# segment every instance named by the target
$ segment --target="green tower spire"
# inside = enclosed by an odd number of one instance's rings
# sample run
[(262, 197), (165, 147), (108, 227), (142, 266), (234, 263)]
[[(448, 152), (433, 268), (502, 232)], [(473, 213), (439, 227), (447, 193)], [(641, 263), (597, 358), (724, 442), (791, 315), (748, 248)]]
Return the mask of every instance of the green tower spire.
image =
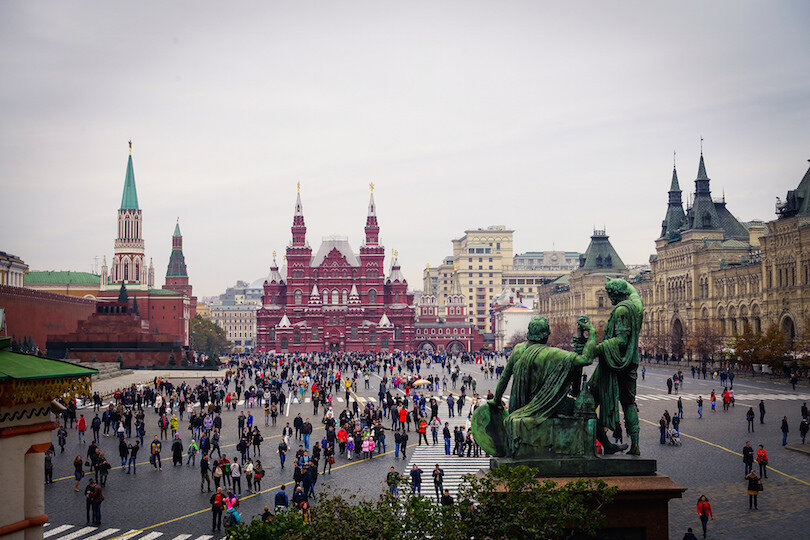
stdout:
[(139, 209), (134, 175), (134, 171), (131, 151), (132, 143), (130, 139), (129, 144), (130, 150), (125, 178), (125, 182), (120, 209), (124, 210), (135, 209), (135, 210)]

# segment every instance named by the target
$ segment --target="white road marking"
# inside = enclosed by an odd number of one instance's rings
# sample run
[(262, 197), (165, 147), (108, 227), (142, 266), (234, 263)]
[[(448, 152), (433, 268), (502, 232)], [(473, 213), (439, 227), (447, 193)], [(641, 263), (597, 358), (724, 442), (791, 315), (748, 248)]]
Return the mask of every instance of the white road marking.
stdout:
[(68, 530), (75, 527), (72, 525), (64, 525), (51, 529), (44, 533), (43, 538), (47, 538)]
[(113, 528), (109, 528), (90, 537), (83, 539), (86, 540), (100, 540), (117, 532), (121, 529)]
[(67, 535), (61, 537), (57, 540), (72, 540), (79, 537), (98, 529), (95, 527), (85, 527)]

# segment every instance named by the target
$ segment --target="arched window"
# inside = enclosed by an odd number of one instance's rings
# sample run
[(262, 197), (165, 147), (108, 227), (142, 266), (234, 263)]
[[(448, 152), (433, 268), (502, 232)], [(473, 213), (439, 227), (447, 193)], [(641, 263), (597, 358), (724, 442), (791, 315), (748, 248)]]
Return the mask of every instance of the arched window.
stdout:
[(322, 301), (324, 305), (328, 304), (329, 300), (329, 292), (328, 290), (324, 290), (322, 293)]
[(344, 289), (342, 292), (342, 302), (343, 304), (347, 304), (348, 302), (348, 291)]
[(312, 328), (312, 339), (314, 340), (318, 339), (318, 329), (317, 325), (313, 325)]
[(332, 304), (333, 304), (337, 305), (339, 302), (339, 291), (336, 289), (332, 291)]
[(126, 262), (124, 264), (124, 276), (123, 280), (126, 281), (128, 281), (129, 277), (129, 264), (130, 263)]
[(293, 336), (293, 340), (294, 344), (300, 344), (301, 342), (301, 337), (299, 332), (295, 332)]
[(137, 260), (135, 263), (135, 281), (138, 282), (140, 281), (139, 268), (139, 263)]
[(269, 340), (271, 341), (275, 341), (275, 329), (273, 328), (272, 327), (269, 331)]
[(351, 327), (351, 339), (353, 340), (357, 340), (358, 336), (358, 326), (354, 323)]
[(401, 327), (397, 326), (395, 326), (394, 331), (394, 339), (396, 340), (400, 340), (401, 338)]
[(300, 289), (296, 289), (294, 293), (294, 300), (295, 304), (299, 305), (302, 304), (302, 292)]
[(387, 349), (388, 347), (388, 338), (385, 336), (384, 335), (381, 339), (381, 348), (383, 349)]
[(376, 333), (374, 329), (370, 329), (369, 332), (368, 337), (369, 335), (369, 343), (375, 343), (376, 341)]
[(374, 289), (370, 289), (368, 295), (368, 303), (373, 304), (377, 302), (377, 291)]
[(288, 339), (287, 337), (283, 337), (281, 340), (281, 349), (284, 350), (288, 349)]

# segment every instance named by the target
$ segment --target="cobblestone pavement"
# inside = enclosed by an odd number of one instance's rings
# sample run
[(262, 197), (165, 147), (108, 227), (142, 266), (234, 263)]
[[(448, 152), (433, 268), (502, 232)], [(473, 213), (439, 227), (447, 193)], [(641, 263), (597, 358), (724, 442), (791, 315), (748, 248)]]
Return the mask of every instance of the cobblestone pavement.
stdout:
[[(780, 534), (787, 538), (810, 538), (804, 523), (810, 492), (810, 456), (782, 449), (779, 426), (782, 415), (788, 415), (791, 431), (789, 441), (798, 442), (799, 410), (803, 400), (810, 401), (810, 389), (801, 386), (794, 393), (787, 384), (761, 379), (736, 380), (737, 405), (726, 412), (711, 412), (707, 397), (713, 387), (720, 393), (719, 381), (687, 378), (682, 394), (685, 408), (680, 447), (659, 445), (657, 422), (664, 409), (675, 412), (677, 396), (667, 394), (665, 379), (674, 369), (647, 366), (647, 375), (638, 388), (643, 457), (657, 459), (659, 472), (688, 488), (683, 498), (670, 502), (670, 537), (679, 539), (688, 528), (701, 529), (694, 506), (699, 495), (705, 493), (711, 501), (715, 518), (709, 525), (709, 538), (765, 538)], [(54, 484), (46, 486), (46, 511), (51, 521), (46, 530), (47, 538), (73, 540), (111, 540), (123, 537), (133, 540), (208, 540), (221, 537), (210, 530), (209, 493), (199, 493), (199, 470), (189, 465), (171, 467), (170, 452), (164, 452), (162, 472), (149, 466), (147, 452), (141, 451), (137, 475), (127, 475), (118, 466), (115, 438), (102, 436), (101, 447), (114, 466), (105, 489), (101, 528), (86, 525), (83, 495), (73, 491), (71, 460), (78, 454), (85, 455), (87, 446), (77, 443), (75, 432), (70, 433), (65, 454), (55, 456)], [(404, 474), (414, 458), (428, 475), (437, 456), (435, 447), (410, 448), (409, 460), (393, 459), (393, 439), (388, 437), (388, 451), (369, 462), (338, 456), (331, 475), (319, 475), (316, 491), (330, 487), (347, 489), (371, 497), (383, 491), (384, 476), (392, 464)], [(283, 424), (299, 413), (314, 420), (313, 443), (324, 433), (307, 399), (302, 403), (292, 403), (287, 416), (280, 416), (276, 427), (265, 428), (263, 413), (254, 408), (255, 421), (265, 437), (260, 458), (267, 471), (260, 493), (248, 494), (243, 488), (241, 511), (246, 518), (259, 514), (281, 484), (292, 485), (292, 468), (280, 469), (276, 449)], [(766, 481), (757, 512), (748, 510), (740, 451), (747, 439), (754, 445), (766, 444), (773, 469)], [(765, 425), (755, 424), (756, 433), (748, 435), (744, 416), (748, 405), (757, 405), (756, 397), (764, 398), (767, 409)], [(236, 411), (225, 412), (222, 448), (231, 455), (235, 454)], [(495, 380), (483, 378), (478, 365), (464, 365), (461, 371), (475, 375), (480, 394), (494, 388)], [(376, 401), (378, 378), (372, 377), (368, 391), (361, 381), (358, 399)], [(157, 415), (147, 409), (147, 442), (155, 436)], [(692, 395), (705, 397), (704, 418), (698, 420)], [(479, 466), (473, 459), (451, 457), (470, 470)], [(185, 446), (190, 441), (186, 420), (179, 426)], [(345, 404), (342, 395), (335, 397), (338, 412)], [(123, 386), (124, 380), (113, 379), (99, 382)], [(141, 383), (155, 375), (136, 372)], [(432, 483), (428, 476), (426, 491), (432, 492)], [(440, 407), (440, 415), (446, 414), (446, 407)]]

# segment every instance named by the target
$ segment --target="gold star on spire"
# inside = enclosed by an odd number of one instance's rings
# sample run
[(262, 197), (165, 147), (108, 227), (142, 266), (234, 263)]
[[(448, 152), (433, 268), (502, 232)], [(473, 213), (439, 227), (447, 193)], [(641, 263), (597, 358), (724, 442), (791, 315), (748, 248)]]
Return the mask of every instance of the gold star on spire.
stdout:
[(297, 192), (300, 193), (300, 188), (301, 184), (299, 180), (297, 183)]
[(372, 181), (369, 185), (371, 193), (373, 194), (375, 185), (374, 184)]
[(129, 148), (129, 155), (133, 154), (132, 153), (132, 139), (130, 138), (128, 142)]
[(272, 253), (274, 260), (276, 256), (276, 254), (277, 254), (275, 250)]

